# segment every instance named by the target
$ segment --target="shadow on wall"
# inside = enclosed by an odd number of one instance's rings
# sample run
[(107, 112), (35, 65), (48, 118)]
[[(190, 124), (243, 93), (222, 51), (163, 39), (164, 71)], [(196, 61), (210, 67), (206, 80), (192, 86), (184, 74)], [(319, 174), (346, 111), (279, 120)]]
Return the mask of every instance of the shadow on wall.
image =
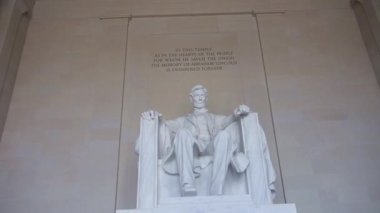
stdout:
[(2, 134), (7, 116), (9, 104), (10, 102), (15, 82), (17, 72), (23, 48), (29, 22), (31, 15), (30, 15), (34, 4), (34, 0), (1, 0), (0, 3), (0, 135)]
[(377, 79), (377, 80), (380, 87), (380, 19), (379, 21), (380, 14), (377, 13), (373, 0), (351, 0), (351, 5), (355, 13), (358, 24), (369, 56)]

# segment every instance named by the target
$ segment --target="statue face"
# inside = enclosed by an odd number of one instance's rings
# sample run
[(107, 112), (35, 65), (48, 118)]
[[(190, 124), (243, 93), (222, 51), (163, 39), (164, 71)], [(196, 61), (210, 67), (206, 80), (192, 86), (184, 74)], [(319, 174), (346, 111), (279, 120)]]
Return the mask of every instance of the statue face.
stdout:
[(197, 90), (195, 90), (191, 95), (191, 99), (194, 108), (202, 108), (206, 107), (207, 98), (207, 94), (201, 89)]

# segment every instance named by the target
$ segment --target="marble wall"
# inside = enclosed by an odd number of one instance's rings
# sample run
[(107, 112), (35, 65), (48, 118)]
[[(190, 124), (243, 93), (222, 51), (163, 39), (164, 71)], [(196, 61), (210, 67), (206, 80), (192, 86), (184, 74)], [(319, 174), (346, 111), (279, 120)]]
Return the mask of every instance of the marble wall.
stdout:
[(379, 158), (376, 153), (380, 146), (379, 120), (380, 100), (380, 92), (360, 35), (352, 11), (330, 11), (289, 12), (283, 16), (264, 15), (259, 18), (262, 28), (264, 51), (266, 62), (281, 164), (284, 177), (284, 183), (287, 202), (295, 202), (300, 212), (376, 212), (380, 209), (379, 202)]
[(42, 19), (35, 17), (30, 27), (13, 95), (6, 125), (0, 146), (0, 160), (1, 164), (0, 181), (0, 212), (112, 212), (114, 207), (116, 192), (117, 157), (120, 120), (124, 50), (126, 30), (126, 22), (118, 20), (100, 22), (96, 19), (87, 18), (79, 19)]
[[(262, 68), (266, 73), (269, 99), (271, 104), (273, 125), (269, 121), (266, 128), (277, 138), (279, 163), (281, 167), (284, 191), (283, 198), (287, 202), (296, 204), (299, 212), (361, 212), (370, 213), (379, 211), (380, 187), (379, 180), (380, 120), (380, 91), (353, 12), (347, 0), (195, 0), (172, 1), (168, 0), (74, 0), (70, 1), (50, 0), (38, 0), (35, 6), (0, 147), (0, 212), (100, 212), (114, 212), (115, 208), (131, 207), (136, 191), (132, 190), (136, 183), (135, 174), (126, 174), (124, 158), (134, 160), (132, 155), (124, 156), (125, 150), (133, 148), (119, 143), (123, 125), (129, 120), (122, 120), (123, 106), (128, 106), (128, 99), (123, 100), (123, 81), (126, 51), (127, 19), (100, 19), (98, 18), (130, 15), (154, 15), (200, 13), (216, 13), (250, 11), (266, 12), (284, 10), (283, 14), (261, 14), (256, 17), (257, 26), (253, 26), (261, 39), (263, 57)], [(199, 25), (195, 22), (188, 26), (195, 29), (208, 24), (219, 26), (230, 24), (227, 29), (245, 27), (247, 23), (225, 22), (221, 19), (208, 18), (213, 22), (199, 21)], [(152, 16), (150, 24), (158, 30), (165, 20)], [(263, 112), (271, 110), (263, 107)], [(180, 96), (173, 91), (173, 96)]]

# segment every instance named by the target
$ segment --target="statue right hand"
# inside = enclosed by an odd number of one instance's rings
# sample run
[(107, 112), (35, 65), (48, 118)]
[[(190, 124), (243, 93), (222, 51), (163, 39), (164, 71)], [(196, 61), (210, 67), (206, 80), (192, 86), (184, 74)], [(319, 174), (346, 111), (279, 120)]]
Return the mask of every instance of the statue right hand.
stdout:
[(146, 120), (153, 120), (161, 116), (162, 116), (162, 114), (158, 112), (153, 110), (148, 110), (150, 111), (146, 111), (141, 114), (141, 117)]

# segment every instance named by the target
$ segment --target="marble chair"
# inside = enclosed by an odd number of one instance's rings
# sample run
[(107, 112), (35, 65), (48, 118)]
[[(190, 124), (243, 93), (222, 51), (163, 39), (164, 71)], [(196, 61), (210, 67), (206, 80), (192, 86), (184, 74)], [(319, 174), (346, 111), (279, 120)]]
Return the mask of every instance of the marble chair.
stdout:
[[(181, 197), (179, 180), (179, 176), (167, 174), (162, 168), (162, 162), (158, 137), (159, 127), (159, 123), (158, 119), (150, 121), (141, 118), (140, 129), (140, 134), (136, 149), (139, 155), (138, 189), (137, 194), (137, 208), (155, 208), (161, 205), (188, 201), (200, 199), (219, 200), (221, 199), (245, 201), (254, 204), (271, 204), (273, 200), (275, 191), (274, 187), (275, 177), (275, 173), (269, 155), (265, 135), (258, 121), (257, 113), (250, 113), (233, 126), (227, 128), (240, 128), (241, 131), (233, 131), (239, 134), (235, 136), (240, 142), (238, 153), (246, 156), (249, 161), (247, 169), (239, 173), (235, 167), (231, 164), (226, 179), (223, 196), (209, 196), (208, 190), (210, 185), (211, 173), (212, 166), (208, 166), (199, 171), (199, 176), (195, 181), (197, 192), (196, 198)], [(208, 158), (213, 156), (201, 156), (200, 158)]]

